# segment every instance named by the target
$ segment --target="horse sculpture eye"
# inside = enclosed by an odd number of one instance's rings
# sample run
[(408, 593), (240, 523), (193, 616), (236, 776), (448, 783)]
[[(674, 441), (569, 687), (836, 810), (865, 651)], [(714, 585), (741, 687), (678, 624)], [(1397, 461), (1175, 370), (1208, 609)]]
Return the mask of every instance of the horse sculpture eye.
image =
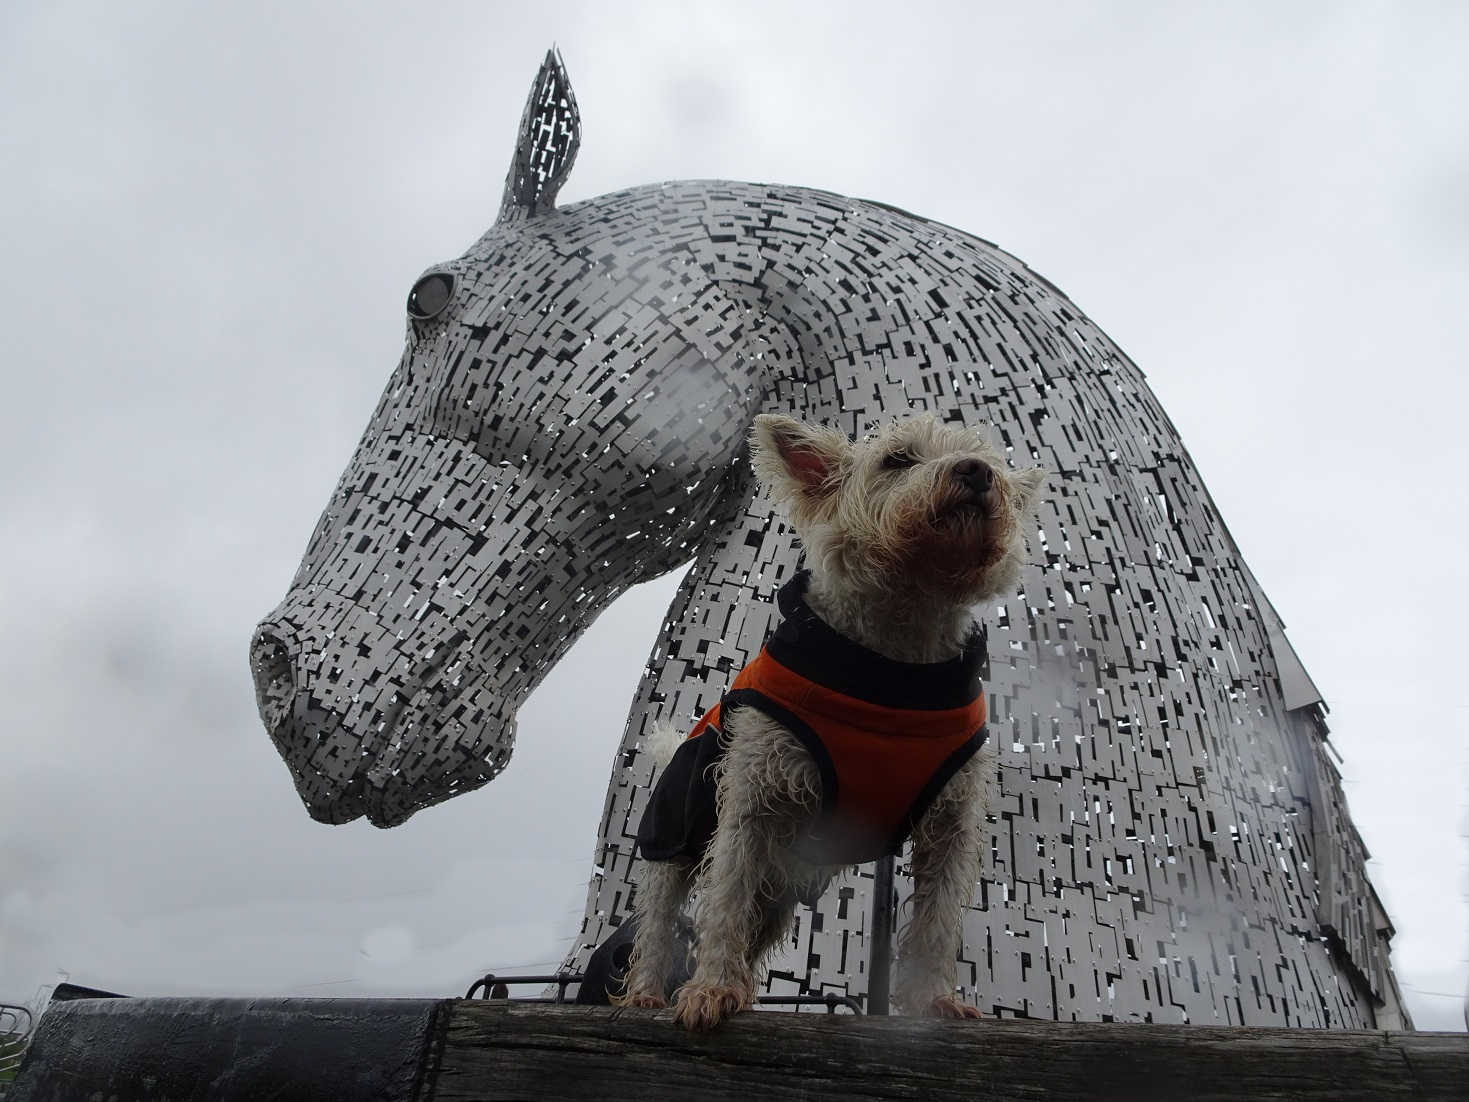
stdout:
[(423, 321), (431, 319), (443, 311), (451, 299), (454, 286), (453, 276), (440, 272), (430, 274), (420, 279), (413, 287), (408, 298), (407, 311), (415, 320)]
[(884, 470), (896, 470), (905, 469), (916, 465), (917, 459), (905, 451), (891, 453), (884, 457), (882, 464)]

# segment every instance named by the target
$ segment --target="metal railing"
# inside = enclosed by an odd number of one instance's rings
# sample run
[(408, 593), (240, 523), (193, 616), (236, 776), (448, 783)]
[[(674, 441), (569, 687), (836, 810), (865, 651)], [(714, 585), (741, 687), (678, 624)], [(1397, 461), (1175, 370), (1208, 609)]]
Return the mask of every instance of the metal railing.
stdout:
[(557, 985), (555, 996), (524, 996), (515, 1001), (560, 1004), (566, 1002), (566, 989), (568, 985), (581, 983), (585, 976), (581, 973), (564, 973), (509, 976), (499, 976), (489, 973), (472, 983), (465, 996), (466, 1000), (477, 998), (477, 991), (484, 990), (483, 997), (489, 999), (509, 999), (508, 985), (519, 984)]
[[(888, 854), (875, 860), (871, 926), (871, 954), (869, 964), (869, 991), (865, 1010), (861, 996), (835, 994), (782, 996), (772, 995), (757, 996), (757, 1004), (764, 1006), (824, 1005), (829, 1014), (834, 1014), (838, 1006), (846, 1007), (855, 1014), (888, 1015), (889, 1009), (894, 920), (897, 902), (894, 887), (894, 855)], [(567, 1003), (567, 986), (583, 983), (584, 973), (562, 973), (516, 976), (500, 976), (490, 973), (473, 982), (466, 994), (466, 999), (474, 999), (481, 990), (487, 999), (509, 999), (509, 984), (557, 985), (553, 996), (530, 996), (517, 998), (517, 1002), (560, 1004)]]
[[(540, 986), (556, 985), (555, 995), (516, 997), (515, 1002), (550, 1004), (563, 1004), (568, 1002), (566, 990), (569, 985), (582, 983), (585, 977), (583, 973), (565, 973), (507, 976), (488, 973), (472, 983), (465, 995), (465, 999), (509, 999), (509, 986), (532, 984)], [(757, 997), (758, 1004), (764, 1006), (824, 1006), (828, 1014), (834, 1014), (838, 1007), (843, 1007), (858, 1015), (864, 1014), (861, 1002), (854, 996), (827, 993), (820, 995), (765, 995)]]
[(26, 1007), (9, 1004), (0, 1004), (0, 1096), (4, 1095), (9, 1084), (14, 1078), (21, 1063), (34, 1028), (34, 1021), (31, 1011)]

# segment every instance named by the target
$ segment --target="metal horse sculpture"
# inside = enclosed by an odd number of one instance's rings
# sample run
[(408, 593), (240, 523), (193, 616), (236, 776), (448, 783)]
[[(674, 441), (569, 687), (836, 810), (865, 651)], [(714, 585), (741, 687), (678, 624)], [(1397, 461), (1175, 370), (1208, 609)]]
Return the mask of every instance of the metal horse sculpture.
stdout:
[[(1322, 704), (1139, 369), (1055, 287), (991, 243), (889, 206), (801, 188), (704, 181), (644, 186), (559, 208), (554, 200), (577, 154), (580, 120), (561, 62), (551, 53), (532, 88), (496, 224), (461, 257), (435, 266), (412, 287), (406, 350), (312, 537), (288, 596), (258, 627), (251, 652), (261, 714), (312, 817), (336, 824), (364, 815), (383, 828), (492, 780), (510, 759), (517, 707), (598, 613), (630, 586), (691, 562), (634, 698), (610, 783), (575, 967), (627, 914), (640, 870), (630, 847), (654, 769), (641, 740), (658, 717), (689, 721), (712, 703), (773, 626), (772, 595), (794, 568), (799, 551), (749, 477), (744, 438), (755, 413), (775, 409), (858, 433), (896, 414), (925, 409), (986, 430), (1017, 463), (1054, 471), (1020, 591), (982, 612), (990, 632), (990, 721), (1002, 750), (982, 876), (966, 919), (960, 974), (965, 995), (992, 1013), (1064, 1018), (1351, 1027), (1401, 1023), (1386, 953), (1390, 928), (1363, 874), (1364, 853), (1323, 748)], [(803, 912), (768, 981), (777, 993), (865, 993), (870, 874), (859, 871)]]

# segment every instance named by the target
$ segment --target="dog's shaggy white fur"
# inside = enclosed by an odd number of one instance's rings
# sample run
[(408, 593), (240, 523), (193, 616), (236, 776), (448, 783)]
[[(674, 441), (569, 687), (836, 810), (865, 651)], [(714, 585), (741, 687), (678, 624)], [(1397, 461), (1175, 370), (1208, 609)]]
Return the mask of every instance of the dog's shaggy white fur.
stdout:
[[(806, 601), (836, 631), (889, 659), (935, 663), (958, 655), (971, 626), (971, 606), (1015, 587), (1024, 549), (1021, 530), (1045, 475), (1039, 468), (1015, 472), (976, 433), (923, 416), (897, 421), (873, 437), (854, 443), (838, 432), (775, 415), (760, 415), (752, 432), (753, 469), (788, 515), (803, 544), (811, 577)], [(702, 862), (646, 862), (635, 905), (639, 925), (622, 1005), (664, 1007), (664, 986), (673, 962), (675, 921), (687, 895), (697, 887), (696, 966), (692, 979), (676, 992), (677, 1020), (690, 1029), (707, 1029), (754, 1002), (763, 958), (787, 935), (797, 899), (818, 895), (844, 867), (810, 865), (797, 858), (795, 842), (820, 811), (822, 788), (818, 766), (794, 735), (762, 712), (733, 708), (725, 721), (726, 749), (716, 774), (717, 829)], [(978, 1011), (956, 997), (956, 961), (963, 915), (978, 876), (983, 779), (989, 755), (978, 754), (955, 774), (916, 825), (912, 836), (913, 912), (900, 937), (895, 999), (905, 1012), (946, 1017), (977, 1017)], [(664, 732), (665, 756), (674, 749)]]

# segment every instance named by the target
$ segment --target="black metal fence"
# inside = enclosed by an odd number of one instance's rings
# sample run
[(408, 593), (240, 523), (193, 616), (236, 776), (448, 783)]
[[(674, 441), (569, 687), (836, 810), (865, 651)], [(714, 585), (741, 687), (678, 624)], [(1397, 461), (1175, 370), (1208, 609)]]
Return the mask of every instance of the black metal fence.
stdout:
[(28, 1045), (35, 1024), (30, 1010), (24, 1006), (0, 1003), (0, 1097), (4, 1094), (9, 1083), (14, 1079)]
[[(532, 985), (547, 989), (554, 985), (554, 992), (547, 990), (538, 995), (517, 997), (515, 1002), (560, 1004), (568, 1002), (567, 987), (581, 983), (586, 977), (580, 973), (566, 973), (502, 976), (491, 973), (476, 979), (466, 993), (466, 998), (509, 999), (509, 986), (514, 985)], [(855, 997), (828, 993), (823, 995), (760, 996), (757, 1001), (761, 1006), (800, 1007), (824, 1007), (829, 1015), (840, 1007), (859, 1015), (863, 1013), (862, 1005)]]

